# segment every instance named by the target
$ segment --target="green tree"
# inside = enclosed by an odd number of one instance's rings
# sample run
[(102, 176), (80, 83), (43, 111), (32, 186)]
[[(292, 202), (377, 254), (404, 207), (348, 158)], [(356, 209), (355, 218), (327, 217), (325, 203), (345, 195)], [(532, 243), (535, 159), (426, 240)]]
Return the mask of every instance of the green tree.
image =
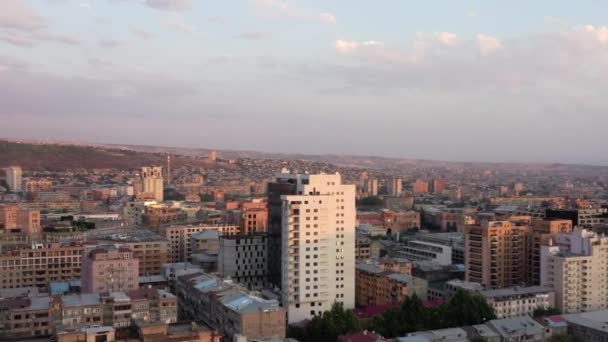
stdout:
[(383, 205), (383, 200), (380, 198), (376, 196), (370, 196), (362, 198), (356, 202), (357, 205), (368, 206), (379, 206)]
[(552, 336), (550, 339), (551, 342), (572, 342), (573, 340), (572, 336), (565, 334), (559, 334)]
[(289, 329), (289, 336), (304, 342), (335, 342), (340, 335), (351, 334), (360, 331), (359, 321), (351, 310), (346, 310), (341, 303), (333, 303), (331, 310), (322, 313), (313, 317), (311, 321), (304, 329), (298, 328), (293, 328)]
[(488, 304), (485, 298), (478, 294), (473, 294), (460, 290), (445, 304), (439, 308), (443, 321), (441, 325), (445, 327), (453, 327), (473, 325), (482, 323), (496, 318), (493, 308)]

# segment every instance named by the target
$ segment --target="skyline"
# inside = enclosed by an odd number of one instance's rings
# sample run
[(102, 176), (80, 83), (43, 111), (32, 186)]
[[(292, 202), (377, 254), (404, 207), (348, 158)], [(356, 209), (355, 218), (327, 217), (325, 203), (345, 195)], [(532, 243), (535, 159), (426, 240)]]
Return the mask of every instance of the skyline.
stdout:
[(571, 8), (566, 1), (510, 2), (511, 6), (491, 2), (457, 1), (448, 4), (438, 1), (425, 2), (423, 6), (414, 1), (371, 3), (363, 1), (306, 1), (260, 0), (228, 2), (175, 0), (29, 1), (5, 0), (0, 5), (0, 94), (0, 137), (85, 141), (100, 143), (175, 146), (289, 153), (369, 155), (403, 158), (458, 161), (552, 162), (608, 165), (602, 149), (608, 118), (602, 95), (608, 88), (605, 76), (608, 72), (608, 29), (602, 16), (608, 5), (586, 4)]

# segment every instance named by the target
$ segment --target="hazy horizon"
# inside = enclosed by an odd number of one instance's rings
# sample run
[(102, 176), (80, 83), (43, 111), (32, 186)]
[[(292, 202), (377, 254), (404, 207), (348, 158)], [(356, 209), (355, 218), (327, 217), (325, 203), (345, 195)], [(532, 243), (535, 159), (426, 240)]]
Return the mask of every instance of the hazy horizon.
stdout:
[(576, 3), (544, 0), (501, 3), (476, 1), (374, 2), (359, 0), (247, 0), (225, 1), (165, 0), (2, 0), (0, 10), (0, 136), (27, 139), (75, 140), (89, 142), (260, 151), (274, 153), (335, 154), (447, 161), (553, 163), (608, 165), (605, 149), (608, 120), (608, 77), (608, 3)]

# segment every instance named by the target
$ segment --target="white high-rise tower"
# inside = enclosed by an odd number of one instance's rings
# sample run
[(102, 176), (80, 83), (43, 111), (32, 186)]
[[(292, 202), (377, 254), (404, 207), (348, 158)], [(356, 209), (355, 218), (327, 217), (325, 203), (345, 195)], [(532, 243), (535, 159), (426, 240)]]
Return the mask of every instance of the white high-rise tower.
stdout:
[(6, 170), (6, 181), (11, 192), (21, 192), (22, 190), (22, 171), (21, 167), (18, 167), (14, 166), (12, 167), (8, 167)]
[(280, 174), (277, 181), (291, 181), (295, 186), (295, 195), (282, 195), (282, 220), (281, 245), (282, 257), (281, 281), (283, 307), (288, 310), (288, 320), (290, 324), (311, 318), (316, 314), (329, 310), (334, 302), (342, 302), (345, 308), (354, 308), (355, 302), (355, 230), (356, 220), (355, 197), (355, 185), (343, 185), (339, 174), (332, 175)]

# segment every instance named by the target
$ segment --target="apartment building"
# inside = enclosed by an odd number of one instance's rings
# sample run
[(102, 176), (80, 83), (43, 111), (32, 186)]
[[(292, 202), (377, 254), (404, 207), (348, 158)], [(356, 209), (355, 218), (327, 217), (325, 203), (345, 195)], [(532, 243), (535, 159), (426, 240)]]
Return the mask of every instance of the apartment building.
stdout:
[(164, 187), (163, 174), (162, 167), (143, 167), (141, 173), (141, 189), (143, 193), (149, 194), (153, 195), (151, 197), (158, 202), (162, 202), (164, 198)]
[(12, 192), (21, 192), (23, 183), (22, 177), (23, 173), (22, 168), (17, 166), (13, 166), (5, 169), (6, 182), (8, 186), (8, 189)]
[(283, 307), (287, 308), (289, 324), (312, 318), (316, 314), (329, 310), (335, 302), (342, 303), (345, 308), (354, 308), (355, 302), (354, 274), (355, 252), (355, 227), (356, 223), (355, 198), (355, 185), (343, 185), (339, 174), (320, 174), (316, 175), (284, 173), (276, 176), (284, 182), (293, 182), (297, 194), (281, 196), (282, 203), (281, 226), (281, 283)]
[(509, 318), (526, 315), (532, 315), (536, 309), (543, 308), (541, 309), (553, 308), (555, 305), (555, 296), (554, 291), (548, 288), (539, 286), (531, 287), (517, 287), (491, 290), (479, 291), (479, 294), (486, 298), (490, 306), (494, 309), (497, 319)]
[(608, 283), (606, 276), (608, 272), (608, 238), (585, 229), (575, 228), (570, 234), (562, 233), (558, 234), (555, 242), (551, 241), (546, 245), (541, 247), (541, 285), (548, 287), (555, 291), (556, 307), (565, 313), (571, 313), (601, 310), (608, 308), (608, 297), (606, 290)]
[(41, 232), (41, 224), (40, 211), (21, 207), (16, 205), (0, 205), (0, 230), (3, 230), (13, 232), (19, 231), (31, 236), (38, 236)]
[(400, 196), (402, 193), (402, 180), (400, 177), (397, 177), (390, 179), (388, 193), (389, 191), (389, 195), (394, 196)]
[(385, 264), (369, 260), (367, 261), (358, 261), (356, 264), (356, 305), (361, 306), (398, 305), (407, 297), (415, 294), (423, 300), (427, 300), (428, 284), (426, 280), (412, 276), (408, 273), (395, 271), (389, 264)]
[(554, 242), (558, 234), (563, 233), (572, 233), (573, 225), (571, 220), (550, 218), (543, 219), (539, 218), (534, 218), (532, 222), (532, 230), (529, 242), (530, 246), (529, 251), (530, 255), (528, 268), (529, 272), (529, 282), (533, 285), (540, 285), (541, 263), (541, 246), (548, 244), (552, 239)]
[(357, 260), (369, 259), (371, 256), (371, 240), (369, 237), (359, 234), (356, 235), (355, 248), (355, 256)]
[(7, 251), (0, 255), (0, 288), (38, 287), (44, 289), (51, 281), (66, 281), (80, 278), (81, 268), (81, 258), (83, 251), (83, 244), (75, 243), (64, 244), (56, 243), (50, 244), (33, 244), (28, 248), (20, 248)]
[(234, 284), (229, 283), (219, 278), (203, 273), (195, 273), (178, 277), (176, 291), (179, 303), (180, 317), (192, 320), (200, 320), (214, 329), (219, 331), (227, 338), (231, 339), (238, 335), (243, 335), (252, 340), (279, 338), (284, 338), (286, 334), (286, 310), (280, 307), (278, 300), (269, 300), (263, 299)]
[(139, 288), (139, 260), (135, 258), (132, 250), (126, 247), (111, 245), (101, 245), (85, 249), (82, 261), (82, 272), (81, 276), (83, 293), (104, 293), (120, 291), (131, 291)]
[(435, 262), (440, 265), (445, 266), (452, 264), (452, 247), (425, 241), (412, 240), (406, 242), (402, 248), (397, 253), (400, 257), (415, 261), (419, 261), (426, 260)]
[(365, 181), (364, 186), (364, 192), (369, 196), (377, 196), (378, 194), (378, 188), (379, 188), (377, 179), (369, 179)]
[(514, 216), (505, 221), (486, 221), (479, 225), (471, 225), (465, 226), (465, 280), (482, 284), (485, 288), (493, 289), (517, 286), (528, 283), (528, 257), (531, 217), (524, 217)]
[(153, 204), (145, 207), (145, 210), (141, 216), (141, 224), (155, 231), (158, 231), (162, 225), (179, 223), (186, 222), (188, 218), (188, 214), (180, 208), (170, 206), (162, 204)]
[(219, 225), (197, 224), (184, 224), (182, 225), (173, 225), (162, 227), (160, 234), (168, 240), (170, 244), (170, 254), (172, 262), (179, 262), (190, 261), (193, 250), (193, 241), (192, 236), (201, 232), (214, 230), (219, 232), (222, 235), (235, 235), (239, 233), (241, 227), (234, 225)]
[(33, 198), (37, 192), (52, 192), (53, 183), (51, 180), (45, 179), (36, 179), (32, 178), (24, 180), (23, 189), (25, 193), (26, 193), (28, 197)]
[(416, 180), (413, 184), (412, 186), (414, 194), (415, 193), (428, 193), (429, 191), (429, 183), (426, 181), (420, 180)]
[(267, 231), (268, 221), (268, 209), (264, 207), (265, 208), (259, 208), (256, 207), (252, 208), (242, 208), (241, 214), (240, 225), (241, 229), (240, 233), (243, 234), (261, 233)]
[(221, 277), (225, 278), (229, 278), (249, 289), (261, 289), (268, 286), (268, 275), (267, 268), (268, 264), (267, 257), (267, 238), (266, 234), (250, 235), (221, 236), (218, 260), (218, 272)]

